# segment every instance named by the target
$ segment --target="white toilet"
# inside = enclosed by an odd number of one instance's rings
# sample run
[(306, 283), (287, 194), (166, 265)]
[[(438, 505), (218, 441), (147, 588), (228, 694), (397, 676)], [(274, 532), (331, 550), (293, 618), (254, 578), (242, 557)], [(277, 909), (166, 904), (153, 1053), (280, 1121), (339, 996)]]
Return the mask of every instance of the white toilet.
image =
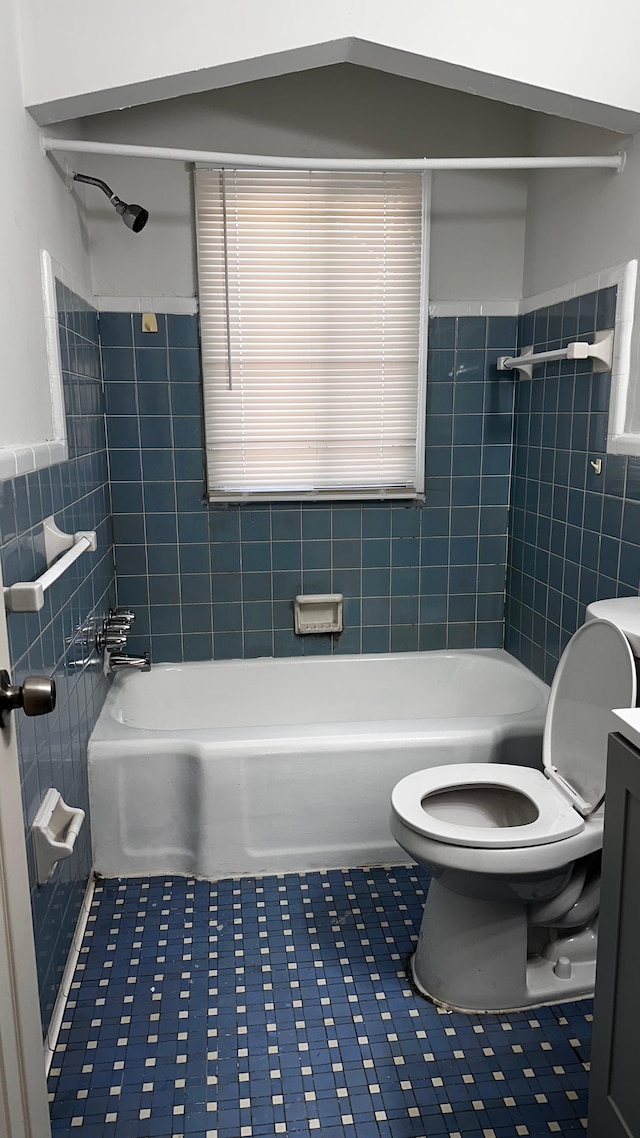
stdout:
[(516, 1010), (592, 994), (594, 988), (606, 765), (607, 735), (614, 727), (611, 709), (637, 705), (636, 657), (640, 657), (640, 597), (594, 602), (587, 610), (587, 622), (574, 634), (560, 661), (551, 688), (543, 739), (543, 771), (524, 766), (493, 764), (457, 764), (423, 770), (401, 779), (392, 792), (391, 830), (399, 845), (432, 875), (416, 950), (410, 962), (414, 983), (423, 994), (449, 1008), (466, 1011)]

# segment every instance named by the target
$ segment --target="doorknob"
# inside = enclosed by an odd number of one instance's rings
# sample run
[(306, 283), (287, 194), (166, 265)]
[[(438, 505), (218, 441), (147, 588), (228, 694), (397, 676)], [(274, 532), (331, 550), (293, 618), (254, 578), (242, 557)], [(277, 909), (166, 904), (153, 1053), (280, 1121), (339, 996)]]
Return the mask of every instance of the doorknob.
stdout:
[(56, 687), (54, 679), (44, 676), (27, 676), (21, 686), (11, 684), (9, 673), (5, 670), (0, 670), (0, 715), (21, 708), (27, 716), (37, 716), (51, 712), (56, 707)]

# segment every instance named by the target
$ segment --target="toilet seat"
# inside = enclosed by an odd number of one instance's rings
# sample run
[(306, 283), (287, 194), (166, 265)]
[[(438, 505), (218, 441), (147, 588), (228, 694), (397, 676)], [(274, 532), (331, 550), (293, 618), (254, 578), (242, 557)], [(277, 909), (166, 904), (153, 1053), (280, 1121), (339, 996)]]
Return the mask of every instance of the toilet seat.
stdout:
[(582, 626), (570, 640), (554, 676), (546, 719), (543, 744), (544, 774), (532, 768), (497, 764), (462, 764), (422, 770), (399, 781), (392, 794), (392, 807), (400, 821), (419, 834), (447, 844), (489, 849), (528, 847), (556, 842), (580, 833), (587, 819), (604, 799), (607, 735), (615, 727), (611, 708), (618, 706), (635, 706), (637, 694), (635, 660), (627, 639), (612, 622), (597, 620)]
[[(392, 791), (392, 807), (400, 820), (416, 832), (448, 844), (484, 848), (511, 848), (539, 845), (561, 840), (579, 833), (584, 827), (585, 821), (561, 790), (539, 771), (532, 768), (498, 764), (480, 764), (472, 763), (439, 767), (414, 773), (401, 780)], [(467, 803), (462, 793), (465, 788), (475, 791), (485, 788), (500, 788), (521, 796), (535, 807), (538, 818), (523, 825), (505, 826), (468, 826), (463, 820)], [(450, 804), (452, 816), (458, 809), (460, 821), (448, 821), (429, 812), (428, 797), (450, 790), (459, 793), (459, 802)]]

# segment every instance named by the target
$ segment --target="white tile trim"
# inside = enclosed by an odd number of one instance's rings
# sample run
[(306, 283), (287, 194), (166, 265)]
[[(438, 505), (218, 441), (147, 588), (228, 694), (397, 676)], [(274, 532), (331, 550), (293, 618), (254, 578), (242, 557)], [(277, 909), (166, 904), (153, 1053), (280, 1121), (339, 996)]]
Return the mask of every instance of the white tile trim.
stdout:
[(55, 442), (62, 444), (65, 449), (65, 459), (67, 454), (66, 418), (65, 413), (61, 358), (58, 325), (58, 312), (56, 294), (56, 277), (59, 273), (60, 268), (47, 251), (41, 248), (40, 254), (47, 357), (52, 421)]
[(45, 1073), (48, 1078), (54, 1056), (59, 1034), (64, 1017), (85, 932), (90, 913), (97, 880), (92, 872), (88, 882), (63, 975), (45, 1039), (44, 1048)]
[[(521, 315), (544, 307), (563, 302), (574, 297), (614, 285), (619, 285), (623, 282), (630, 263), (611, 267), (538, 294), (520, 299), (504, 300), (457, 300), (431, 301), (429, 305), (429, 313), (431, 317), (452, 316), (486, 316)], [(633, 317), (633, 304), (631, 304), (631, 320)], [(627, 304), (627, 314), (624, 319), (629, 319)]]
[(626, 431), (630, 396), (631, 360), (632, 339), (638, 268), (638, 260), (632, 260), (623, 267), (623, 275), (618, 285), (614, 339), (614, 355), (612, 367), (607, 443), (607, 453), (640, 455), (640, 434)]
[(631, 456), (640, 456), (640, 434), (623, 433), (619, 435), (607, 435), (607, 453)]
[(620, 264), (610, 268), (591, 274), (560, 286), (521, 300), (519, 306), (520, 315), (545, 307), (564, 302), (574, 297), (614, 285), (618, 285), (623, 281), (628, 264)]
[(47, 467), (68, 459), (68, 452), (64, 403), (55, 282), (57, 278), (83, 300), (90, 304), (94, 303), (91, 295), (77, 278), (52, 257), (48, 250), (40, 249), (46, 345), (52, 422), (52, 439), (0, 448), (0, 481)]
[(98, 296), (92, 301), (100, 312), (107, 311), (131, 313), (153, 312), (180, 315), (195, 315), (198, 311), (198, 303), (196, 297), (144, 297)]
[(451, 300), (447, 301), (433, 301), (429, 303), (429, 317), (486, 316), (518, 316), (520, 309), (520, 300), (492, 300), (484, 301), (462, 300), (458, 301)]
[(52, 256), (44, 250), (40, 252), (46, 255), (50, 261), (54, 277), (60, 280), (63, 285), (64, 285), (88, 304), (95, 307), (95, 299), (91, 291), (71, 271), (66, 268)]
[(59, 440), (22, 446), (0, 448), (0, 480), (11, 478), (64, 461), (68, 458), (68, 450), (66, 444)]

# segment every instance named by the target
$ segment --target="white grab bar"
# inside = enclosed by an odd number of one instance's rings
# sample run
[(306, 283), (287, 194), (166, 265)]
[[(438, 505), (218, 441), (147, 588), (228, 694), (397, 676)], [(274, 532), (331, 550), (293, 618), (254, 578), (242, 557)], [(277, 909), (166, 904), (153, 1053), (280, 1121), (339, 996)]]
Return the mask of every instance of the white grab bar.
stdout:
[(75, 534), (65, 534), (59, 529), (52, 516), (44, 520), (43, 527), (45, 553), (48, 569), (33, 582), (17, 582), (10, 586), (4, 588), (4, 600), (7, 611), (14, 612), (36, 612), (43, 608), (45, 591), (52, 586), (84, 552), (97, 550), (96, 531), (80, 531)]
[(548, 361), (563, 360), (594, 359), (594, 371), (608, 371), (612, 367), (614, 330), (597, 332), (592, 343), (582, 342), (572, 342), (563, 348), (534, 353), (532, 346), (525, 347), (519, 356), (498, 356), (497, 366), (498, 370), (519, 370), (531, 378), (533, 367)]

